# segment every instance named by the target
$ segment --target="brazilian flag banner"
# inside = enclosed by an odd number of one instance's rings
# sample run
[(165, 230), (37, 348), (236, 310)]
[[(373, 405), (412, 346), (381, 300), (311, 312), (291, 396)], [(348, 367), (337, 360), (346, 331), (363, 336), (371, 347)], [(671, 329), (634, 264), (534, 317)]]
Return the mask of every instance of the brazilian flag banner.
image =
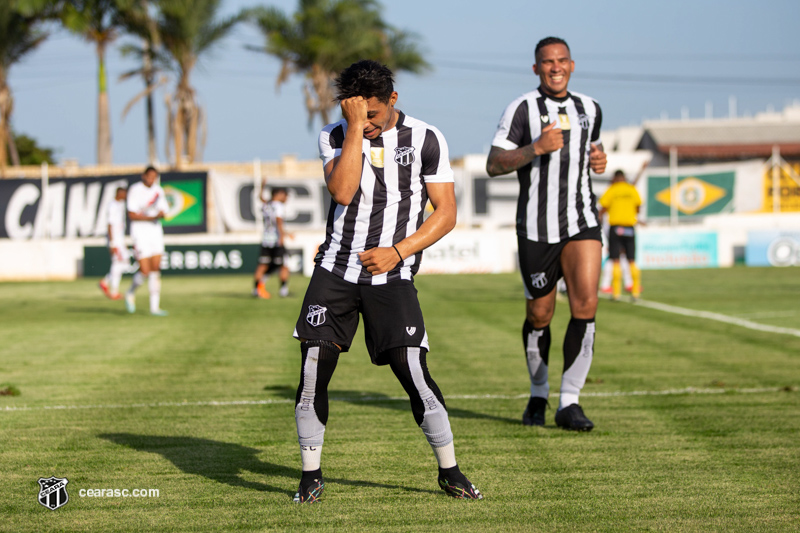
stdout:
[(164, 228), (164, 232), (168, 234), (181, 233), (205, 233), (207, 229), (206, 208), (206, 198), (207, 176), (206, 172), (188, 173), (180, 173), (166, 172), (161, 175), (161, 185), (166, 194), (170, 209), (162, 223)]
[(728, 212), (732, 211), (734, 194), (735, 176), (735, 171), (684, 175), (679, 174), (675, 187), (670, 187), (670, 176), (648, 175), (647, 212), (647, 217), (669, 217), (671, 213), (671, 207), (674, 203), (679, 218), (691, 217)]

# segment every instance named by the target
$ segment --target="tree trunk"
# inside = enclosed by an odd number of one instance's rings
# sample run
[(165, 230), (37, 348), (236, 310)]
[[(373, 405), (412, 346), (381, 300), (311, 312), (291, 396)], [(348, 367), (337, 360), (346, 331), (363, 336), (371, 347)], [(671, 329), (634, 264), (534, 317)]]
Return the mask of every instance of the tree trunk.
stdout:
[(97, 44), (96, 50), (98, 59), (98, 107), (97, 140), (97, 165), (110, 165), (112, 161), (111, 130), (110, 126), (109, 105), (107, 86), (107, 75), (105, 63), (105, 52), (106, 44), (101, 42)]
[(143, 44), (144, 51), (143, 64), (143, 71), (147, 90), (146, 103), (147, 136), (148, 148), (148, 164), (153, 165), (158, 159), (157, 153), (153, 97), (154, 75), (150, 53), (150, 47), (149, 43), (146, 39)]
[(6, 149), (7, 139), (10, 138), (10, 129), (8, 126), (8, 122), (10, 114), (11, 104), (11, 97), (10, 90), (5, 80), (5, 72), (0, 68), (0, 178), (5, 177), (5, 171), (7, 164), (7, 154)]
[[(17, 151), (10, 124), (11, 117), (13, 112), (13, 96), (11, 90), (6, 81), (6, 71), (0, 67), (0, 177), (4, 177), (9, 156), (13, 166), (19, 166), (20, 162), (19, 155)], [(5, 151), (8, 146), (8, 152)]]

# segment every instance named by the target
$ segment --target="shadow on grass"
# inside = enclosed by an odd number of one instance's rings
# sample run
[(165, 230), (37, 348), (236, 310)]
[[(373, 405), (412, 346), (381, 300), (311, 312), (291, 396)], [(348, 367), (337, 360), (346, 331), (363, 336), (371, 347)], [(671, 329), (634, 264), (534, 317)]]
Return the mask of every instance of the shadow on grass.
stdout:
[(113, 307), (78, 307), (66, 308), (65, 310), (69, 315), (80, 314), (91, 314), (114, 315), (126, 315), (128, 314), (124, 307), (120, 306), (119, 308)]
[[(383, 393), (351, 390), (329, 390), (329, 401), (340, 401), (358, 405), (367, 405), (399, 411), (407, 411), (411, 417), (411, 408), (407, 398), (399, 399), (391, 397)], [(519, 420), (491, 415), (459, 408), (454, 408), (451, 403), (447, 408), (448, 416), (455, 418), (490, 420), (517, 425), (521, 424)], [(285, 385), (265, 386), (264, 390), (272, 392), (288, 399), (296, 399), (296, 389)]]
[[(121, 433), (99, 434), (101, 438), (122, 446), (141, 452), (160, 454), (186, 474), (202, 476), (220, 483), (252, 490), (285, 494), (289, 497), (293, 496), (302, 473), (300, 469), (263, 461), (257, 457), (261, 450), (236, 444), (192, 437), (178, 436), (156, 436)], [(433, 493), (437, 491), (351, 479), (331, 478), (326, 476), (325, 481), (351, 486), (399, 489), (410, 492)], [(245, 471), (270, 478), (275, 477), (287, 478), (278, 486), (265, 482), (249, 481), (241, 477), (240, 473)]]

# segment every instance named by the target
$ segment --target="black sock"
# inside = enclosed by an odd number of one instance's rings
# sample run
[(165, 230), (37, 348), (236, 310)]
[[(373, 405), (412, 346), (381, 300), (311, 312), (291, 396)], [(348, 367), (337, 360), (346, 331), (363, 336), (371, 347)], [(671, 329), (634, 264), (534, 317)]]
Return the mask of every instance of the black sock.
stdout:
[(468, 481), (457, 465), (450, 468), (443, 468), (439, 467), (438, 471), (439, 473), (439, 478), (445, 478), (451, 482), (458, 482), (464, 485), (464, 486), (468, 486)]
[(259, 282), (260, 284), (259, 280), (255, 280), (254, 283), (254, 288), (258, 288)]
[(321, 467), (313, 471), (303, 471), (300, 483), (300, 485), (306, 487), (312, 484), (316, 481), (322, 479)]

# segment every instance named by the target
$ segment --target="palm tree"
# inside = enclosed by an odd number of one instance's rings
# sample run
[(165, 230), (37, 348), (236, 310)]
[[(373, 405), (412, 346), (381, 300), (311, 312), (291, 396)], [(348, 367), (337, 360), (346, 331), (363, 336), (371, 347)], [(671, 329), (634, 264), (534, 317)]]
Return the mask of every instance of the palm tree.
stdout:
[(148, 163), (153, 164), (158, 160), (156, 143), (154, 107), (153, 95), (156, 89), (167, 82), (165, 75), (156, 80), (158, 73), (169, 69), (169, 61), (161, 50), (161, 42), (156, 20), (150, 12), (150, 2), (146, 0), (122, 0), (121, 18), (127, 32), (140, 38), (141, 45), (129, 44), (123, 45), (120, 49), (122, 56), (134, 56), (142, 63), (139, 67), (121, 74), (119, 80), (121, 81), (135, 77), (141, 77), (145, 84), (145, 89), (132, 98), (126, 105), (122, 115), (123, 119), (134, 105), (141, 99), (145, 99), (147, 129)]
[(95, 46), (98, 63), (98, 114), (97, 137), (97, 164), (102, 165), (109, 165), (112, 161), (112, 151), (106, 64), (106, 52), (108, 45), (116, 39), (121, 25), (118, 0), (70, 0), (64, 4), (62, 11), (62, 22), (66, 28), (84, 38)]
[[(174, 93), (167, 97), (168, 119), (168, 134), (174, 143), (175, 155), (175, 166), (180, 168), (184, 162), (191, 163), (199, 159), (199, 140), (198, 135), (203, 119), (202, 110), (197, 101), (196, 92), (191, 83), (190, 77), (199, 60), (224, 38), (243, 17), (243, 13), (218, 20), (218, 14), (221, 0), (155, 0), (159, 10), (157, 25), (163, 48), (170, 56), (177, 79)], [(169, 158), (169, 138), (167, 148)]]
[[(14, 64), (20, 62), (25, 55), (33, 50), (47, 38), (48, 34), (41, 29), (40, 25), (45, 12), (40, 9), (33, 9), (29, 11), (23, 11), (24, 5), (18, 0), (0, 2), (0, 176), (4, 173), (8, 155), (10, 153), (12, 164), (16, 166), (20, 164), (18, 155), (11, 131), (10, 122), (13, 111), (13, 95), (8, 82), (9, 69)], [(5, 152), (7, 145), (9, 152)]]
[(421, 72), (429, 67), (415, 43), (416, 35), (392, 27), (381, 18), (381, 5), (376, 0), (299, 0), (298, 11), (290, 16), (275, 8), (255, 8), (248, 13), (265, 36), (266, 44), (263, 48), (251, 48), (274, 56), (281, 60), (281, 70), (276, 83), (279, 88), (292, 74), (299, 73), (306, 78), (304, 88), (310, 128), (317, 113), (324, 123), (329, 123), (330, 112), (335, 105), (332, 83), (339, 72), (359, 59), (371, 59), (384, 63), (395, 71)]

